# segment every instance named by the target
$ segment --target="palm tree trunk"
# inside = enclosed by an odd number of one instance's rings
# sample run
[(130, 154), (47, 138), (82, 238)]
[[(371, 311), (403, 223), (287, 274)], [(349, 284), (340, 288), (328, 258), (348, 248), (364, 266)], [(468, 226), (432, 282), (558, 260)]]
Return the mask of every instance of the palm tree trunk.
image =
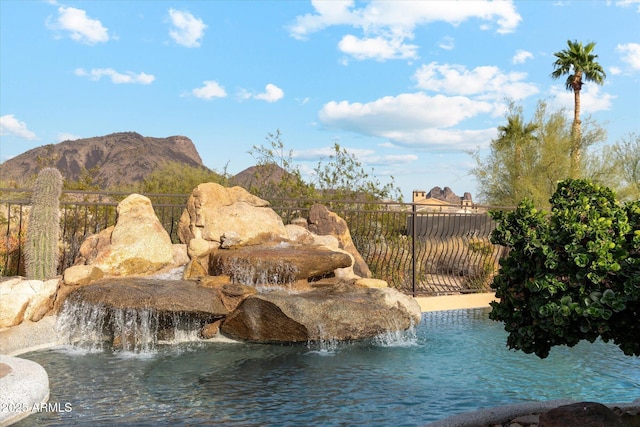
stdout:
[(575, 179), (579, 177), (580, 171), (581, 149), (581, 127), (580, 112), (581, 106), (580, 95), (582, 83), (581, 78), (581, 73), (577, 72), (575, 78), (575, 82), (573, 86), (574, 94), (574, 117), (571, 134), (572, 143), (570, 157), (571, 155), (570, 170), (570, 177)]

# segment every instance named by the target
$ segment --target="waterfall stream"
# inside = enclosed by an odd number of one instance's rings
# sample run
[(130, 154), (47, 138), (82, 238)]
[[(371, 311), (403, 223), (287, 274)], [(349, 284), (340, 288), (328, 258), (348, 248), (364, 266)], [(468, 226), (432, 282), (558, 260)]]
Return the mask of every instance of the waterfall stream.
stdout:
[(173, 343), (199, 340), (199, 332), (204, 322), (200, 319), (184, 316), (179, 313), (161, 313), (151, 308), (139, 309), (123, 309), (108, 307), (102, 304), (94, 304), (67, 300), (59, 314), (56, 323), (56, 329), (63, 342), (90, 351), (100, 351), (110, 347), (114, 350), (141, 353), (154, 351), (159, 343)]

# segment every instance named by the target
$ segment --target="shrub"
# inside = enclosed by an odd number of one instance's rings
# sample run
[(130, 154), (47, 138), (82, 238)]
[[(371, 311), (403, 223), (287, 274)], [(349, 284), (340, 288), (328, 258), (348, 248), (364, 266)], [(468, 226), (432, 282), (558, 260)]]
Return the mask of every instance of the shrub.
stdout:
[(501, 260), (501, 269), (492, 284), (500, 301), (492, 303), (491, 319), (504, 322), (508, 347), (546, 358), (552, 346), (559, 345), (573, 346), (582, 340), (593, 341), (599, 337), (606, 341), (612, 340), (628, 355), (640, 355), (640, 327), (637, 322), (640, 311), (640, 201), (622, 206), (609, 188), (595, 185), (587, 180), (567, 180), (560, 183), (551, 199), (551, 210), (549, 214), (537, 210), (529, 200), (523, 200), (514, 212), (492, 212), (499, 225), (492, 234), (492, 243), (510, 248), (509, 256)]

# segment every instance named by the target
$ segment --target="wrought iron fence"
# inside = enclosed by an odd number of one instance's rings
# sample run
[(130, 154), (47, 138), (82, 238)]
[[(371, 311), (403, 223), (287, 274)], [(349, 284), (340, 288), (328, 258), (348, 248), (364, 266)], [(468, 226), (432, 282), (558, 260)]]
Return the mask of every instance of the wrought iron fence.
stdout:
[[(286, 225), (298, 218), (307, 218), (314, 203), (322, 203), (346, 221), (354, 244), (371, 270), (374, 277), (387, 281), (391, 286), (412, 295), (430, 295), (487, 291), (498, 268), (499, 259), (504, 255), (504, 248), (491, 244), (488, 237), (496, 225), (487, 213), (489, 207), (460, 205), (430, 206), (425, 204), (403, 203), (324, 201), (292, 199), (273, 199), (270, 205), (283, 219)], [(73, 264), (82, 243), (90, 235), (98, 233), (115, 224), (117, 204), (130, 193), (104, 193), (77, 191), (64, 191), (61, 200), (61, 220), (62, 240), (60, 272)], [(0, 189), (0, 225), (4, 228), (0, 235), (0, 276), (24, 275), (24, 261), (23, 246), (30, 202), (30, 190)], [(146, 194), (151, 200), (156, 214), (174, 243), (179, 243), (177, 231), (180, 218), (189, 195), (173, 194)]]

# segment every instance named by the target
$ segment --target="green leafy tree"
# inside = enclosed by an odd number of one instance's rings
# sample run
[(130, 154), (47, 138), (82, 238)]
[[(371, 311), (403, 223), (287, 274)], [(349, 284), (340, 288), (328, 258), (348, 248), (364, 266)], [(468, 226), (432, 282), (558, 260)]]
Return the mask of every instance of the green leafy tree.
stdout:
[(630, 133), (621, 138), (621, 140), (612, 145), (606, 146), (599, 152), (597, 157), (592, 158), (588, 164), (590, 177), (596, 181), (615, 189), (620, 200), (636, 200), (640, 199), (640, 135), (636, 133)]
[(567, 89), (573, 91), (574, 95), (574, 116), (572, 128), (571, 167), (571, 177), (576, 179), (579, 175), (582, 146), (581, 123), (580, 117), (581, 107), (580, 93), (585, 82), (590, 81), (600, 85), (604, 83), (606, 75), (602, 67), (596, 60), (599, 57), (593, 53), (596, 43), (592, 42), (584, 46), (582, 42), (567, 40), (568, 48), (559, 52), (554, 53), (556, 60), (553, 65), (555, 70), (550, 74), (554, 80), (566, 75), (568, 76), (565, 85)]
[(606, 341), (613, 341), (628, 355), (640, 356), (640, 325), (637, 320), (640, 313), (640, 200), (623, 206), (616, 199), (613, 191), (585, 180), (568, 179), (559, 183), (551, 199), (551, 212), (538, 211), (530, 200), (523, 200), (515, 211), (492, 212), (498, 224), (491, 237), (492, 243), (507, 247), (510, 251), (508, 256), (501, 261), (501, 267), (491, 286), (496, 290), (497, 301), (492, 303), (491, 319), (503, 322), (508, 335), (507, 346), (545, 358), (553, 346), (560, 345), (574, 346), (581, 340), (593, 341), (599, 337)]
[(209, 182), (213, 182), (221, 184), (226, 184), (226, 173), (220, 174), (205, 167), (201, 167), (189, 166), (180, 162), (168, 161), (158, 167), (141, 182), (137, 189), (138, 192), (148, 194), (170, 194), (189, 195), (195, 187), (202, 183)]
[(618, 177), (617, 183), (618, 193), (622, 199), (635, 200), (640, 200), (640, 134), (634, 133), (629, 134), (611, 148), (614, 166), (613, 170)]
[(266, 138), (267, 145), (254, 146), (248, 153), (254, 158), (256, 165), (253, 178), (250, 182), (245, 184), (247, 190), (264, 199), (285, 198), (295, 198), (300, 199), (317, 197), (312, 186), (304, 182), (299, 166), (294, 163), (292, 150), (287, 150), (282, 139), (282, 135), (279, 129), (274, 133), (269, 133)]
[(268, 145), (254, 146), (250, 153), (256, 161), (257, 166), (253, 184), (249, 186), (249, 190), (255, 194), (266, 199), (281, 198), (309, 198), (329, 200), (379, 200), (399, 196), (399, 191), (392, 182), (384, 185), (371, 174), (367, 173), (356, 157), (338, 144), (334, 144), (333, 151), (328, 160), (321, 160), (314, 170), (314, 179), (312, 183), (307, 183), (303, 180), (299, 165), (296, 165), (293, 159), (293, 151), (286, 149), (279, 130), (274, 134), (269, 134), (266, 138)]
[(474, 156), (478, 165), (472, 171), (479, 183), (479, 198), (490, 204), (513, 206), (524, 197), (537, 199), (536, 182), (536, 168), (540, 158), (541, 145), (545, 141), (538, 136), (545, 131), (545, 123), (537, 119), (544, 114), (543, 105), (538, 107), (536, 120), (526, 123), (521, 107), (510, 102), (506, 118), (507, 123), (498, 127), (498, 137), (491, 142), (489, 155), (484, 159), (476, 152)]
[(363, 198), (368, 201), (390, 199), (399, 199), (400, 190), (394, 186), (392, 177), (391, 182), (383, 185), (374, 175), (373, 168), (369, 174), (354, 154), (350, 153), (336, 142), (333, 147), (333, 152), (329, 157), (328, 161), (320, 161), (314, 170), (316, 188), (327, 198), (333, 198), (339, 200), (357, 200)]
[[(489, 154), (482, 158), (479, 151), (470, 154), (475, 158), (477, 165), (471, 172), (476, 178), (479, 184), (478, 198), (489, 205), (515, 206), (525, 197), (533, 201), (536, 206), (547, 207), (559, 181), (570, 177), (571, 157), (571, 125), (563, 110), (550, 112), (545, 102), (539, 102), (532, 120), (527, 122), (523, 116), (522, 109), (511, 104), (506, 119), (506, 124), (498, 127), (498, 137), (491, 142)], [(589, 147), (605, 140), (606, 132), (596, 123), (587, 119), (584, 124), (583, 139), (585, 147)]]

